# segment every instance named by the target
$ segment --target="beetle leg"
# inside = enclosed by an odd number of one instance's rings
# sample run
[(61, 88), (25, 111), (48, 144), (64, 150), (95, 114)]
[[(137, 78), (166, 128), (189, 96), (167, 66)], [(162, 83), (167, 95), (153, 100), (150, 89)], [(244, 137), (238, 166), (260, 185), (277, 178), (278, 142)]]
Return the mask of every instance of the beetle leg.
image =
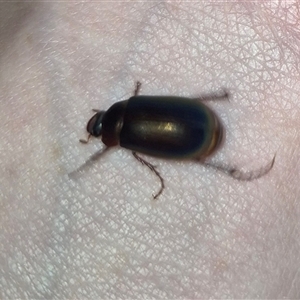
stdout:
[(134, 96), (138, 96), (141, 86), (141, 82), (137, 81), (136, 83), (136, 87), (134, 92)]
[(75, 170), (68, 174), (69, 178), (74, 178), (77, 173), (91, 166), (95, 160), (98, 160), (102, 155), (106, 153), (109, 148), (110, 147), (106, 147), (98, 151), (88, 158), (88, 160), (86, 161), (80, 166)]
[(220, 165), (211, 163), (204, 163), (205, 166), (211, 167), (217, 170), (227, 174), (235, 179), (242, 181), (251, 181), (259, 178), (267, 174), (272, 168), (274, 164), (276, 155), (275, 154), (271, 162), (264, 166), (259, 169), (253, 171), (243, 172), (233, 167), (228, 166), (224, 165)]
[(85, 144), (87, 144), (91, 136), (91, 134), (89, 134), (86, 140), (82, 139), (78, 140), (82, 143)]
[(160, 190), (152, 197), (155, 199), (156, 199), (160, 196), (163, 191), (165, 187), (164, 183), (164, 179), (162, 178), (160, 174), (157, 170), (155, 166), (150, 163), (146, 161), (142, 158), (135, 152), (132, 152), (133, 156), (142, 164), (148, 167), (152, 172), (156, 174), (156, 176), (160, 179), (161, 185)]
[(97, 113), (101, 111), (98, 109), (92, 109), (92, 111)]
[(212, 93), (197, 97), (195, 100), (206, 101), (210, 101), (221, 100), (223, 99), (228, 100), (230, 96), (230, 94), (228, 90), (224, 88), (222, 92), (223, 93)]

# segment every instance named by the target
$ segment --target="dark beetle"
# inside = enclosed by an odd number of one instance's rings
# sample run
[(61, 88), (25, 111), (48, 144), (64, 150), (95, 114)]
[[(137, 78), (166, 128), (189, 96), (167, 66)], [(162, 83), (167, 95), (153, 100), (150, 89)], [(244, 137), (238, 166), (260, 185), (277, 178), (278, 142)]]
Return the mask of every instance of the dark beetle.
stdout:
[[(219, 99), (228, 97), (227, 91), (220, 95), (212, 95), (198, 99), (194, 99), (170, 96), (137, 96), (141, 85), (138, 81), (135, 91), (134, 96), (126, 100), (118, 102), (113, 105), (106, 111), (97, 111), (87, 124), (87, 130), (89, 134), (88, 139), (92, 136), (97, 137), (102, 137), (102, 141), (107, 148), (119, 145), (122, 147), (132, 150), (135, 158), (145, 165), (159, 177), (161, 182), (161, 187), (158, 193), (153, 198), (157, 198), (162, 192), (164, 188), (164, 180), (154, 166), (136, 154), (137, 152), (152, 156), (163, 158), (196, 160), (202, 162), (215, 151), (216, 151), (221, 144), (224, 134), (224, 129), (215, 113), (199, 100)], [(251, 180), (260, 177), (268, 172), (273, 167), (275, 156), (271, 163), (263, 168), (254, 172), (242, 173), (234, 168), (206, 163), (204, 164), (229, 174), (233, 177), (240, 180)], [(80, 140), (86, 144), (88, 140)]]
[(214, 112), (203, 104), (190, 99), (177, 97), (138, 96), (134, 96), (127, 100), (118, 102), (113, 105), (106, 111), (100, 111), (95, 114), (88, 123), (87, 130), (91, 136), (98, 137), (102, 136), (102, 142), (108, 147), (120, 145), (120, 146), (140, 153), (163, 158), (168, 158), (181, 159), (185, 158), (192, 159), (192, 158), (199, 159), (205, 158), (213, 152), (221, 144), (223, 133), (223, 128)]

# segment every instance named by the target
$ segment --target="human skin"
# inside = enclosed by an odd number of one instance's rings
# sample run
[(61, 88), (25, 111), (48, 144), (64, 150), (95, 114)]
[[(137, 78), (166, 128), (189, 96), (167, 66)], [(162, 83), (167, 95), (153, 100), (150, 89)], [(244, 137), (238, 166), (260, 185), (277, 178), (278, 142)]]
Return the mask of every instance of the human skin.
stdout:
[[(199, 298), (300, 298), (299, 201), (299, 129), (300, 124), (299, 101), (299, 50), (300, 43), (299, 4), (288, 2), (289, 7), (277, 7), (273, 1), (263, 3), (150, 2), (110, 2), (76, 3), (72, 2), (18, 3), (2, 3), (0, 13), (1, 26), (0, 37), (0, 110), (1, 222), (0, 245), (0, 294), (2, 299), (33, 298), (62, 299), (87, 298), (156, 299)], [(130, 98), (137, 80), (142, 82), (141, 94), (189, 96), (194, 97), (227, 88), (231, 94), (230, 100), (206, 103), (220, 116), (226, 130), (226, 139), (222, 148), (211, 158), (210, 162), (226, 164), (247, 171), (255, 170), (267, 164), (276, 153), (275, 166), (266, 176), (250, 182), (242, 182), (195, 162), (180, 162), (143, 157), (158, 167), (167, 187), (155, 202), (151, 196), (159, 189), (159, 181), (148, 169), (137, 162), (127, 149), (114, 148), (72, 179), (68, 175), (102, 147), (101, 140), (94, 139), (86, 146), (77, 141), (86, 137), (85, 127), (93, 108), (105, 110), (117, 101)]]

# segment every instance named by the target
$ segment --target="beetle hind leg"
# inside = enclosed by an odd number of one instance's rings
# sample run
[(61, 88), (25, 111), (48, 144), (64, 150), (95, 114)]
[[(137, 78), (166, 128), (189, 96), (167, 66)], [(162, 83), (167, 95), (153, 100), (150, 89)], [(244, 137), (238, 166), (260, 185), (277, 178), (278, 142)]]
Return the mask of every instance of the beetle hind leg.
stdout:
[(142, 164), (146, 166), (160, 179), (161, 185), (160, 190), (154, 195), (153, 196), (154, 199), (157, 199), (162, 193), (165, 187), (164, 182), (164, 180), (160, 174), (157, 170), (156, 167), (142, 158), (135, 152), (132, 152), (133, 156)]
[(215, 169), (229, 175), (230, 176), (235, 179), (242, 181), (251, 181), (259, 178), (267, 174), (273, 167), (275, 160), (276, 155), (274, 155), (273, 159), (266, 165), (256, 170), (247, 172), (243, 172), (233, 167), (228, 166), (224, 165), (220, 165), (211, 163), (204, 163), (204, 165)]

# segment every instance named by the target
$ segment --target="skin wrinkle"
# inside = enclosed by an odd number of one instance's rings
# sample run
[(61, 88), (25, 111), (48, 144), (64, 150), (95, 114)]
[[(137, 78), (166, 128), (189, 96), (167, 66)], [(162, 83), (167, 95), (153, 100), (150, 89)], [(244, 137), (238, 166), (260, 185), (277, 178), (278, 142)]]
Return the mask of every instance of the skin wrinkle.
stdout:
[[(281, 26), (298, 33), (283, 22), (274, 22), (276, 17), (260, 3), (260, 15), (255, 4), (229, 4), (217, 5), (177, 4), (121, 3), (117, 8), (106, 2), (100, 7), (95, 4), (45, 3), (30, 16), (9, 43), (9, 55), (4, 53), (1, 63), (4, 76), (0, 79), (1, 90), (0, 117), (7, 126), (1, 128), (3, 148), (0, 164), (3, 174), (0, 178), (1, 191), (1, 263), (0, 274), (1, 298), (110, 298), (114, 297), (139, 298), (257, 298), (298, 297), (299, 242), (298, 165), (298, 94), (297, 45), (289, 44), (290, 36)], [(92, 107), (108, 108), (113, 102), (130, 97), (136, 79), (143, 80), (142, 94), (196, 95), (225, 86), (234, 94), (229, 103), (210, 103), (211, 107), (216, 108), (227, 130), (227, 140), (222, 150), (214, 156), (214, 161), (231, 162), (246, 169), (264, 162), (276, 151), (278, 156), (273, 170), (267, 177), (252, 183), (239, 183), (222, 174), (191, 163), (176, 163), (150, 158), (149, 162), (156, 164), (167, 182), (162, 199), (151, 203), (151, 195), (157, 186), (157, 179), (138, 163), (124, 150), (110, 152), (75, 181), (67, 181), (62, 171), (72, 170), (101, 147), (100, 140), (84, 147), (76, 142), (81, 138)], [(258, 27), (259, 16), (269, 16), (268, 23)], [(30, 34), (32, 42), (24, 48), (24, 38)], [(23, 169), (22, 180), (10, 180)], [(35, 121), (26, 127), (23, 122), (31, 122), (33, 115)], [(8, 167), (12, 173), (7, 177)]]

